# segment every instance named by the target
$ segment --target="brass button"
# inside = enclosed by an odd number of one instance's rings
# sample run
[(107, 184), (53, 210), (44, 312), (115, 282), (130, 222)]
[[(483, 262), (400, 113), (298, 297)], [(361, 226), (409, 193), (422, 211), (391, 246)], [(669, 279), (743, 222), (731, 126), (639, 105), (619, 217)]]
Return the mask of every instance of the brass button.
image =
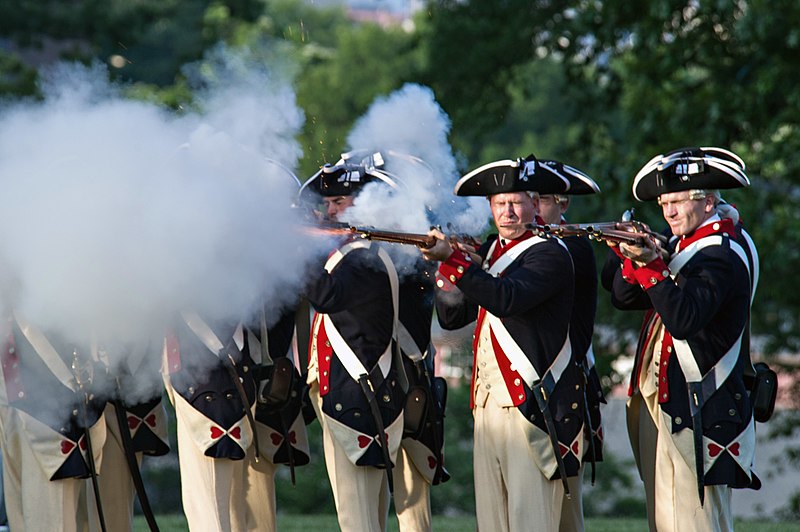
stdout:
[(515, 378), (514, 383), (515, 386), (519, 386), (521, 382), (519, 378)]
[(712, 227), (714, 231), (718, 231), (720, 228), (720, 224), (716, 222), (712, 225)]
[(673, 349), (672, 345), (667, 347), (667, 352), (670, 353), (672, 353)]
[(741, 400), (742, 397), (740, 393), (736, 393), (734, 396), (735, 400)]
[(386, 403), (387, 403), (391, 401), (391, 397), (387, 394), (385, 394), (382, 396), (382, 400)]
[(730, 409), (728, 413), (729, 413), (730, 416), (735, 416), (737, 412), (736, 411), (735, 409)]
[(524, 399), (524, 395), (523, 394), (519, 394), (518, 397), (519, 400), (523, 400)]
[(464, 267), (459, 265), (457, 268), (457, 272), (460, 274), (463, 274), (464, 272)]
[(575, 410), (578, 408), (578, 404), (576, 403), (572, 403), (571, 406), (572, 409)]
[(456, 281), (456, 276), (454, 275), (450, 275), (449, 278), (451, 282), (455, 283)]
[(667, 276), (668, 278), (670, 274), (669, 270), (666, 269), (662, 271), (662, 276), (666, 278)]
[(438, 287), (441, 288), (444, 286), (444, 283), (442, 279), (438, 279), (436, 284), (437, 284)]
[(341, 411), (343, 407), (342, 406), (340, 403), (336, 403), (334, 408), (335, 408), (336, 411)]
[(651, 277), (649, 280), (652, 285), (656, 285), (658, 283), (658, 279), (655, 277)]
[(674, 420), (677, 425), (681, 425), (682, 423), (682, 418), (678, 416), (679, 417), (675, 417)]
[(328, 340), (326, 340), (325, 343), (325, 347), (331, 347), (330, 341)]

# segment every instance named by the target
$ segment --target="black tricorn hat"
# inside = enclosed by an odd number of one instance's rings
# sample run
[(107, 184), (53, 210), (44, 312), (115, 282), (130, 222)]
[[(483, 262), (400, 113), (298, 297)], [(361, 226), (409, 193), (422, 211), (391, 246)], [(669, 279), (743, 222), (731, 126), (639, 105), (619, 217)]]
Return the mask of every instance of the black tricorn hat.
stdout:
[(394, 189), (398, 189), (398, 182), (391, 174), (376, 168), (368, 168), (360, 164), (354, 164), (342, 159), (334, 165), (326, 164), (300, 187), (298, 196), (301, 201), (309, 200), (312, 195), (325, 197), (342, 196), (351, 196), (356, 194), (368, 183), (375, 181), (382, 182)]
[(264, 162), (270, 166), (276, 168), (288, 178), (293, 184), (299, 190), (301, 186), (301, 182), (295, 173), (289, 168), (285, 165), (278, 161), (264, 156)]
[(741, 158), (732, 152), (721, 148), (711, 147), (687, 147), (658, 155), (650, 160), (636, 175), (633, 185), (633, 193), (636, 199), (643, 201), (653, 200), (662, 194), (696, 189), (707, 190), (740, 188), (749, 186), (750, 182), (745, 172), (745, 165)]
[(534, 191), (544, 194), (586, 194), (599, 192), (599, 186), (585, 174), (574, 168), (554, 160), (537, 160), (532, 154), (527, 157), (514, 160), (502, 160), (484, 165), (466, 174), (456, 183), (454, 193), (459, 196), (489, 196), (500, 193), (524, 191)]
[(598, 193), (600, 192), (600, 187), (590, 176), (575, 168), (558, 161), (552, 160), (539, 160), (539, 165), (544, 174), (551, 173), (559, 177), (561, 181), (566, 183), (566, 189), (559, 191), (552, 192), (536, 189), (542, 194), (579, 195), (584, 195)]

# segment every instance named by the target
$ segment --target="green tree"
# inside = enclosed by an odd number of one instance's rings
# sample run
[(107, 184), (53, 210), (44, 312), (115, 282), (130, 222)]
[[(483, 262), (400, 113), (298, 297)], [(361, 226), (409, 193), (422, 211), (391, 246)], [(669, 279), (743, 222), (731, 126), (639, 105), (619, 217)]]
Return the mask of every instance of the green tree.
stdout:
[(341, 26), (337, 33), (333, 52), (324, 56), (317, 55), (316, 59), (306, 65), (298, 81), (298, 102), (306, 113), (306, 126), (301, 137), (305, 153), (304, 170), (310, 175), (326, 162), (335, 162), (345, 147), (347, 135), (356, 119), (363, 115), (377, 96), (386, 95), (401, 87), (415, 72), (417, 57), (415, 50), (415, 39), (400, 28), (382, 28), (374, 24), (365, 24), (356, 26)]

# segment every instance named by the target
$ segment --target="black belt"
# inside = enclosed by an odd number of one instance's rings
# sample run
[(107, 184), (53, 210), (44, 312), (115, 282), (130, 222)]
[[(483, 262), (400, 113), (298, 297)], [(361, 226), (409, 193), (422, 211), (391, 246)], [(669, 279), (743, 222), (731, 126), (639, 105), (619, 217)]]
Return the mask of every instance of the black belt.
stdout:
[(393, 494), (393, 478), (392, 471), (393, 465), (391, 461), (388, 446), (388, 440), (383, 421), (376, 398), (375, 388), (368, 374), (362, 374), (359, 378), (359, 383), (368, 402), (378, 433), (379, 442), (381, 447), (386, 469), (390, 493)]
[[(546, 428), (554, 453), (558, 470), (560, 475), (567, 499), (571, 499), (571, 496), (568, 484), (566, 469), (561, 453), (554, 420), (548, 406), (548, 398), (550, 393), (555, 386), (554, 380), (546, 389), (545, 384), (553, 380), (552, 377), (549, 381), (545, 379), (534, 385), (532, 389), (535, 398), (544, 418)], [(550, 375), (548, 371), (545, 377)]]
[(147, 496), (133, 446), (133, 442), (127, 422), (126, 411), (122, 400), (116, 399), (112, 403), (115, 410), (116, 418), (118, 424), (122, 442), (122, 446), (141, 509), (149, 528), (153, 532), (158, 532), (159, 529)]

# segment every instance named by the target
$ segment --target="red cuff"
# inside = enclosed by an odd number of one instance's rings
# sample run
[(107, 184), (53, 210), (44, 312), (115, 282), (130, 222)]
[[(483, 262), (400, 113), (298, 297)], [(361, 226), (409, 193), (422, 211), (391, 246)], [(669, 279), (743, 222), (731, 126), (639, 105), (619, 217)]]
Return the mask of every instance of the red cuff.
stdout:
[(614, 252), (616, 256), (620, 258), (623, 262), (626, 258), (622, 253), (619, 247), (620, 246), (611, 246), (610, 248), (612, 252)]
[(622, 276), (625, 281), (630, 284), (638, 284), (635, 277), (635, 273), (636, 269), (631, 260), (623, 257), (623, 261), (621, 265), (622, 272)]
[(460, 250), (454, 250), (448, 259), (440, 264), (437, 274), (437, 279), (436, 283), (439, 288), (446, 290), (451, 286), (456, 284), (461, 278), (468, 268), (473, 264), (469, 256)]
[(636, 280), (644, 290), (648, 290), (670, 276), (670, 272), (668, 267), (664, 261), (659, 257), (644, 266), (634, 270), (633, 275)]

